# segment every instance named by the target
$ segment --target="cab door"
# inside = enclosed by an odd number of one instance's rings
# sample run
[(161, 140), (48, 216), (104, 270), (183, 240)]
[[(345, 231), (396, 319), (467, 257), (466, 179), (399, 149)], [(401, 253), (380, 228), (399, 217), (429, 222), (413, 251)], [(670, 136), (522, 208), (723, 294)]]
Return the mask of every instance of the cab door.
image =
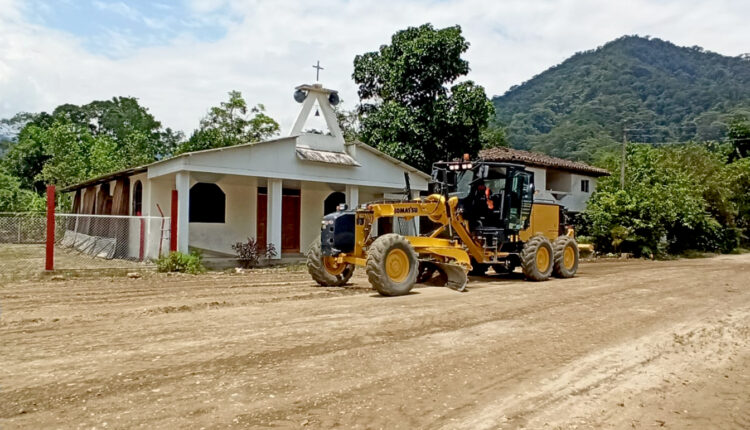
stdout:
[(507, 217), (508, 221), (508, 229), (518, 231), (526, 229), (529, 224), (533, 201), (533, 173), (523, 170), (515, 170), (510, 181)]

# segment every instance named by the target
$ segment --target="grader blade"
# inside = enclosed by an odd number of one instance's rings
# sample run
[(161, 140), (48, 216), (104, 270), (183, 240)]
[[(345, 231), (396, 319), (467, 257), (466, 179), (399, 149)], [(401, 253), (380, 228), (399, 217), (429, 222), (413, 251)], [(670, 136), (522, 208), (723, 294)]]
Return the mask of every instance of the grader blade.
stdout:
[(457, 264), (443, 263), (433, 262), (437, 269), (445, 280), (444, 285), (452, 289), (462, 292), (465, 290), (467, 282), (468, 282), (467, 271), (465, 267)]

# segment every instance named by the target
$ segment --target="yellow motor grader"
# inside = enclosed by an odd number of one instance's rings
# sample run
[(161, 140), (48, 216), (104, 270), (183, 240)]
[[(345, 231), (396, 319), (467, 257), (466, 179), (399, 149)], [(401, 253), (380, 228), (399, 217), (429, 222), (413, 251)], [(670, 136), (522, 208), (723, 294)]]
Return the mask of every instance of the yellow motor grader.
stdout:
[[(358, 208), (349, 210), (344, 206), (323, 218), (320, 238), (313, 243), (307, 255), (307, 268), (314, 280), (322, 286), (344, 286), (357, 266), (364, 266), (370, 283), (381, 295), (394, 296), (407, 294), (417, 282), (441, 283), (460, 291), (465, 290), (467, 274), (482, 275), (491, 268), (498, 273), (509, 273), (520, 266), (526, 279), (533, 281), (545, 281), (552, 275), (564, 278), (573, 277), (577, 271), (579, 256), (572, 229), (565, 229), (563, 208), (557, 204), (534, 200), (534, 174), (519, 164), (478, 161), (465, 161), (439, 162), (433, 165), (429, 196), (412, 200), (380, 201), (363, 204)], [(420, 217), (419, 227), (427, 233), (412, 235), (391, 234), (388, 221), (409, 220)], [(410, 196), (408, 175), (406, 189)]]

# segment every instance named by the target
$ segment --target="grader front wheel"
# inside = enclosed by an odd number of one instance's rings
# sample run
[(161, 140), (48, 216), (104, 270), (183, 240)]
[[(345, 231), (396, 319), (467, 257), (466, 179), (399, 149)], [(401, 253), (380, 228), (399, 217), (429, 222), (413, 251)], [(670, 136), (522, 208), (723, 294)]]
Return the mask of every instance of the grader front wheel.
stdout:
[(537, 235), (530, 238), (523, 247), (520, 257), (524, 275), (528, 280), (537, 281), (544, 281), (548, 279), (553, 271), (554, 259), (553, 249), (549, 240), (545, 236)]
[(366, 264), (366, 271), (370, 284), (383, 296), (397, 296), (409, 293), (417, 279), (418, 271), (418, 264), (417, 255), (411, 245), (403, 236), (396, 234), (386, 234), (376, 239), (369, 248)]
[(308, 271), (314, 280), (321, 286), (343, 286), (349, 281), (354, 271), (354, 265), (346, 263), (337, 263), (335, 257), (323, 256), (321, 248), (321, 240), (319, 237), (309, 248), (307, 256), (307, 265)]

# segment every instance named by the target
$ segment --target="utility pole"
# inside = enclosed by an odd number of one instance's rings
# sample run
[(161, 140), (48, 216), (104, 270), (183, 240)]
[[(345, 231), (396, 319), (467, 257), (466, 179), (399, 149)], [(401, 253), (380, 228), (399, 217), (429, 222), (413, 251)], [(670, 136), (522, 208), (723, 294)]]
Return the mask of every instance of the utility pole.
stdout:
[(623, 138), (622, 147), (620, 181), (621, 189), (625, 190), (624, 189), (625, 183), (625, 176), (626, 154), (626, 146), (627, 144), (626, 129), (623, 129)]

